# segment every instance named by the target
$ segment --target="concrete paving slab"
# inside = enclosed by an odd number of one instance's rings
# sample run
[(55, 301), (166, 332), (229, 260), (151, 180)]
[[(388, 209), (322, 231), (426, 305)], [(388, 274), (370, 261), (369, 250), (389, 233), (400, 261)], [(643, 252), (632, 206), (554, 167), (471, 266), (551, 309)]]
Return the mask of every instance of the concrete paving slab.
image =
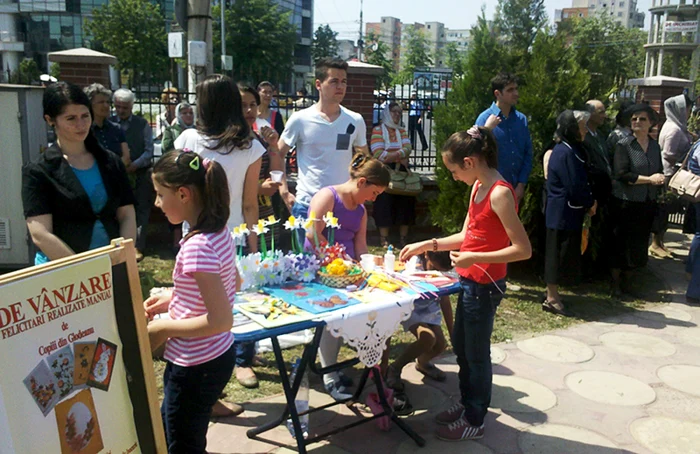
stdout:
[(654, 390), (648, 385), (631, 377), (616, 373), (599, 371), (579, 371), (568, 375), (565, 380), (566, 384), (571, 390), (585, 398), (597, 402), (605, 404), (627, 406), (644, 405), (653, 402), (656, 396)]
[(529, 428), (520, 434), (518, 442), (520, 448), (524, 454), (591, 454), (616, 453), (621, 452), (612, 441), (595, 432), (585, 429), (566, 425), (552, 424), (544, 424)]
[(678, 333), (677, 336), (682, 342), (693, 346), (700, 347), (700, 328), (688, 328), (690, 329), (683, 330)]
[(700, 454), (700, 424), (680, 420), (667, 417), (661, 417), (660, 416), (638, 419), (631, 424), (630, 430), (635, 439), (642, 445), (646, 447), (656, 454)]
[(658, 357), (671, 356), (676, 352), (676, 348), (671, 344), (657, 337), (648, 335), (628, 332), (614, 331), (602, 335), (598, 338), (604, 346), (626, 354), (650, 357)]
[(533, 338), (517, 342), (517, 347), (526, 354), (548, 361), (564, 363), (581, 363), (591, 360), (594, 356), (594, 351), (584, 343), (566, 337), (551, 335), (544, 335)]
[(474, 441), (450, 442), (443, 441), (433, 437), (429, 439), (425, 448), (418, 447), (412, 440), (405, 440), (398, 448), (396, 454), (422, 454), (428, 452), (447, 454), (461, 454), (465, 453), (476, 454), (491, 454), (494, 452), (485, 446)]
[(696, 396), (700, 396), (700, 367), (689, 365), (668, 365), (660, 368), (657, 372), (658, 377), (666, 384), (671, 387), (680, 391)]
[(494, 408), (499, 408), (505, 412), (530, 413), (534, 413), (543, 412), (553, 407), (557, 404), (557, 399), (555, 394), (551, 390), (540, 384), (531, 380), (515, 376), (494, 375), (493, 380), (492, 399), (491, 406)]
[(657, 396), (655, 402), (645, 408), (649, 416), (672, 416), (677, 419), (700, 423), (700, 398), (685, 393), (667, 386), (663, 382), (653, 386)]
[[(346, 451), (336, 446), (334, 446), (327, 441), (315, 443), (306, 447), (308, 453), (319, 454), (351, 454)], [(272, 451), (271, 450), (271, 454), (288, 454), (299, 453), (296, 445), (293, 449), (287, 448), (279, 448)]]
[(634, 312), (635, 316), (647, 319), (647, 320), (660, 321), (674, 320), (686, 322), (690, 322), (692, 318), (689, 313), (669, 304), (665, 304), (661, 306), (650, 307)]

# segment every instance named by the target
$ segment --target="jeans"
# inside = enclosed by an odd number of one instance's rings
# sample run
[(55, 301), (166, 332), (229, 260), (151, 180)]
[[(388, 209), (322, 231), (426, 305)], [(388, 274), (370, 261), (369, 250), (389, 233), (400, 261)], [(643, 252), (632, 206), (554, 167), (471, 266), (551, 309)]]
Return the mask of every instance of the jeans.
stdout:
[(700, 203), (694, 204), (696, 220), (695, 233), (694, 237), (692, 241), (688, 259), (686, 266), (686, 272), (691, 274), (691, 278), (686, 291), (686, 296), (693, 298), (700, 299)]
[(235, 365), (238, 367), (243, 367), (247, 368), (252, 366), (253, 360), (255, 353), (255, 342), (242, 342), (235, 344)]
[(182, 453), (193, 454), (206, 453), (206, 435), (213, 406), (231, 377), (235, 361), (235, 346), (232, 345), (224, 354), (208, 362), (194, 366), (186, 367), (176, 365), (171, 362), (167, 363), (163, 377), (164, 395), (161, 411), (169, 454), (178, 454)]
[(480, 284), (465, 278), (460, 278), (461, 289), (456, 310), (452, 342), (460, 370), (458, 374), (461, 397), (461, 401), (465, 408), (465, 416), (468, 422), (474, 426), (482, 425), (491, 401), (492, 371), (490, 352), (490, 338), (492, 333), (495, 313), (503, 296), (499, 290), (505, 291), (506, 286), (504, 278), (494, 283)]
[[(300, 218), (307, 219), (308, 215), (309, 205), (303, 204), (296, 201), (292, 207), (291, 215), (296, 218)], [(297, 234), (299, 244), (303, 247), (306, 238), (304, 229), (300, 228), (300, 229), (295, 230), (293, 234)]]

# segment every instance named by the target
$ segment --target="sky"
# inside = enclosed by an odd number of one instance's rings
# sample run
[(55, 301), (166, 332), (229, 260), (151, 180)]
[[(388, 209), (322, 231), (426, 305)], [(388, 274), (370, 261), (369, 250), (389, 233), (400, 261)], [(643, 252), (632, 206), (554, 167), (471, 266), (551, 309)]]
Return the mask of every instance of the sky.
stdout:
[[(481, 11), (481, 5), (486, 5), (486, 18), (492, 19), (498, 0), (364, 0), (364, 22), (378, 22), (381, 16), (390, 16), (397, 17), (404, 23), (434, 21), (444, 23), (447, 28), (456, 29), (463, 29), (470, 28), (475, 22)], [(339, 33), (338, 38), (357, 40), (359, 32), (360, 0), (314, 0), (314, 29), (323, 24), (329, 24), (331, 28)], [(555, 9), (560, 9), (572, 6), (572, 0), (545, 0), (548, 17), (552, 20)], [(647, 13), (652, 0), (638, 0), (638, 10)]]

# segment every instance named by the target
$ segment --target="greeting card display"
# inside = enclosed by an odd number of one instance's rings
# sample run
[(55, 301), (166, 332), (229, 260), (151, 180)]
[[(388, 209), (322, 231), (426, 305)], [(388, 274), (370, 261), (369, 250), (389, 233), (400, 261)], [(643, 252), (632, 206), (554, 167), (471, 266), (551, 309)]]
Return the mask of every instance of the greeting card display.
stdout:
[(98, 454), (104, 447), (96, 410), (91, 390), (84, 389), (73, 397), (57, 405), (55, 411), (61, 449), (61, 454)]
[(73, 388), (74, 359), (72, 350), (70, 345), (67, 345), (49, 356), (47, 359), (50, 369), (55, 378), (57, 387), (59, 394), (59, 399), (62, 399), (69, 395)]
[(104, 391), (108, 391), (110, 384), (114, 366), (117, 350), (117, 346), (114, 344), (101, 338), (98, 338), (87, 383), (90, 386), (100, 389)]
[(90, 368), (92, 364), (92, 359), (94, 355), (96, 344), (95, 342), (74, 342), (74, 352), (75, 368), (73, 380), (73, 385), (75, 389), (80, 389), (87, 386), (87, 382), (90, 372)]
[(59, 399), (58, 386), (46, 363), (42, 359), (35, 367), (27, 377), (23, 381), (33, 399), (44, 416), (45, 416), (52, 410)]

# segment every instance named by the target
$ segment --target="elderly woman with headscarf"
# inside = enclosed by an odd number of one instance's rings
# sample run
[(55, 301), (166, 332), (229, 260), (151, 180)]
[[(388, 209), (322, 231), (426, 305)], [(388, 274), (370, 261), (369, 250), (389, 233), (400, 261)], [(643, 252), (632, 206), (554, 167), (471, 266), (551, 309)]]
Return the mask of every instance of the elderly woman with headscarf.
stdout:
[(194, 113), (193, 107), (188, 102), (181, 102), (176, 107), (176, 120), (172, 125), (167, 128), (163, 134), (162, 147), (163, 152), (167, 152), (173, 150), (174, 146), (174, 142), (184, 130), (195, 128)]
[(587, 212), (591, 215), (595, 214), (597, 204), (593, 198), (587, 175), (586, 155), (582, 145), (587, 129), (587, 122), (590, 114), (583, 111), (564, 110), (557, 118), (556, 144), (553, 149), (548, 161), (547, 199), (545, 215), (547, 228), (545, 262), (545, 281), (547, 285), (546, 295), (542, 306), (543, 310), (560, 315), (568, 315), (560, 298), (558, 290), (561, 281), (576, 282), (580, 275), (581, 243), (584, 217)]
[[(408, 157), (411, 152), (411, 144), (405, 129), (400, 127), (402, 115), (402, 106), (394, 101), (384, 107), (381, 123), (373, 128), (371, 137), (370, 148), (373, 156), (394, 169), (402, 171), (408, 171)], [(380, 233), (380, 239), (382, 246), (389, 246), (389, 233), (392, 226), (398, 225), (401, 247), (407, 243), (409, 226), (414, 224), (416, 217), (415, 210), (416, 198), (412, 196), (390, 194), (385, 191), (377, 197), (373, 205), (373, 216)]]
[(618, 143), (615, 149), (613, 164), (613, 196), (610, 202), (610, 214), (613, 232), (613, 248), (611, 252), (612, 284), (611, 294), (615, 297), (621, 296), (622, 292), (634, 294), (631, 278), (634, 270), (646, 266), (648, 259), (647, 246), (656, 209), (657, 199), (663, 188), (664, 178), (659, 144), (649, 136), (649, 132), (657, 121), (657, 113), (647, 104), (635, 104), (626, 111), (630, 118), (633, 135), (624, 139)]
[[(693, 140), (687, 129), (687, 122), (690, 111), (687, 106), (690, 104), (685, 95), (678, 95), (665, 100), (664, 104), (666, 119), (659, 133), (659, 144), (661, 152), (665, 184), (667, 184), (690, 149)], [(669, 204), (660, 200), (652, 227), (652, 243), (649, 249), (649, 253), (661, 258), (672, 258), (671, 254), (666, 248), (663, 241), (668, 223)]]

